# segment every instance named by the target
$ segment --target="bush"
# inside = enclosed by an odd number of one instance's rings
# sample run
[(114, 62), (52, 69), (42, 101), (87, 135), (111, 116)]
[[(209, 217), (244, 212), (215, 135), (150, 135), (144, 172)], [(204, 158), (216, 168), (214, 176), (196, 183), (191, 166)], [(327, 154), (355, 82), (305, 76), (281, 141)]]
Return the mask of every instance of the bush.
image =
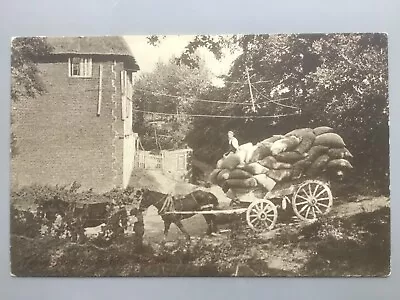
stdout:
[(310, 242), (315, 242), (315, 254), (308, 262), (302, 271), (305, 274), (313, 276), (342, 276), (347, 275), (380, 276), (388, 275), (390, 271), (390, 213), (389, 208), (382, 208), (372, 213), (361, 213), (345, 220), (337, 219), (327, 219), (319, 221), (303, 229), (301, 233)]

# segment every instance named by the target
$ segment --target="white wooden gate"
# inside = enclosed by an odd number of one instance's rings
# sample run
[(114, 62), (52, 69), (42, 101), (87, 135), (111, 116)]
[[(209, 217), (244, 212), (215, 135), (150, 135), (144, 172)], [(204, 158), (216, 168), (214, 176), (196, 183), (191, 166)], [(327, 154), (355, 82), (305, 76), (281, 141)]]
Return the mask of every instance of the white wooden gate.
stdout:
[(137, 168), (148, 169), (162, 169), (163, 163), (163, 155), (152, 154), (148, 151), (138, 150), (136, 154), (135, 165)]

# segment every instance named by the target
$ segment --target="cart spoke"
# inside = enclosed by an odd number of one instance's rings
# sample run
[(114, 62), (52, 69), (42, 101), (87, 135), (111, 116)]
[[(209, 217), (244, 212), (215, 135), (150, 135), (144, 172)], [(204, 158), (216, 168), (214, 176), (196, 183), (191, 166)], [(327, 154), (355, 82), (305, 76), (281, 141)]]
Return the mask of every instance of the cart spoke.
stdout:
[(305, 217), (306, 218), (307, 218), (310, 211), (311, 207), (309, 206), (306, 212)]
[(266, 205), (263, 210), (263, 212), (267, 213), (273, 210), (273, 209), (270, 205)]
[(309, 199), (304, 197), (300, 195), (298, 195), (296, 196), (304, 200), (307, 200), (307, 203)]
[(316, 195), (315, 196), (316, 198), (322, 194), (322, 193), (327, 191), (326, 190), (324, 187), (322, 191), (321, 191)]
[(307, 201), (303, 201), (303, 202), (296, 203), (296, 206), (301, 205), (308, 203), (309, 203), (308, 199)]
[(308, 185), (309, 194), (311, 197), (312, 193), (311, 188), (311, 184)]
[(322, 198), (318, 198), (317, 201), (326, 200), (330, 200), (330, 197), (326, 197)]
[(308, 199), (311, 195), (308, 194), (305, 188), (302, 188), (301, 191), (305, 194)]
[(326, 205), (322, 203), (317, 202), (316, 204), (320, 206), (322, 206), (326, 208), (330, 207), (328, 206), (330, 205)]
[(312, 208), (314, 219), (316, 219), (317, 215), (316, 217), (315, 207), (312, 207)]
[(319, 187), (319, 186), (317, 183), (314, 191), (313, 194), (313, 196), (315, 196), (317, 191)]
[(273, 220), (272, 220), (267, 217), (266, 219), (272, 224), (273, 222)]
[(249, 222), (254, 225), (253, 223), (254, 223), (259, 220), (257, 219), (259, 218), (255, 218)]
[(318, 213), (323, 214), (323, 213), (318, 206), (317, 204), (315, 207), (317, 209)]
[(309, 208), (309, 205), (305, 205), (300, 209), (299, 213), (303, 212), (308, 206)]

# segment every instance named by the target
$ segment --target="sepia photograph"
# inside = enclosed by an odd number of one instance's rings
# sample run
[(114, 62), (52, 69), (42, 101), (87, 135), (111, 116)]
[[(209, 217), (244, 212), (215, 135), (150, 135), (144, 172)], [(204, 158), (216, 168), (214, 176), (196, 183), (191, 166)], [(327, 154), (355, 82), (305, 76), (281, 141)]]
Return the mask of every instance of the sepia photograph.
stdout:
[(388, 277), (391, 271), (388, 60), (388, 34), (379, 33), (311, 33), (277, 34), (75, 36), (15, 37), (11, 39), (10, 212), (10, 276), (23, 277)]

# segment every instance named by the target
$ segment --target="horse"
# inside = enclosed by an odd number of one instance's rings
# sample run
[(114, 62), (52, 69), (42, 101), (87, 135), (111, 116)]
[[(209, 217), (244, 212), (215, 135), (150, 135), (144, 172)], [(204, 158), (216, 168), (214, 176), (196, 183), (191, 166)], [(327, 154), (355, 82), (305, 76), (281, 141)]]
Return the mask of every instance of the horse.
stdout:
[[(183, 226), (181, 221), (195, 215), (195, 213), (191, 214), (183, 214), (175, 213), (167, 214), (167, 212), (178, 212), (203, 211), (217, 208), (219, 204), (216, 196), (212, 193), (200, 190), (197, 190), (183, 196), (173, 196), (150, 190), (151, 189), (144, 188), (136, 191), (136, 198), (140, 199), (139, 210), (143, 211), (151, 206), (155, 206), (164, 223), (164, 238), (162, 243), (164, 244), (167, 238), (169, 229), (171, 224), (174, 223), (185, 236), (187, 241), (190, 242), (190, 235)], [(206, 234), (209, 235), (217, 234), (217, 227), (215, 222), (216, 216), (213, 214), (202, 214), (208, 226)]]

